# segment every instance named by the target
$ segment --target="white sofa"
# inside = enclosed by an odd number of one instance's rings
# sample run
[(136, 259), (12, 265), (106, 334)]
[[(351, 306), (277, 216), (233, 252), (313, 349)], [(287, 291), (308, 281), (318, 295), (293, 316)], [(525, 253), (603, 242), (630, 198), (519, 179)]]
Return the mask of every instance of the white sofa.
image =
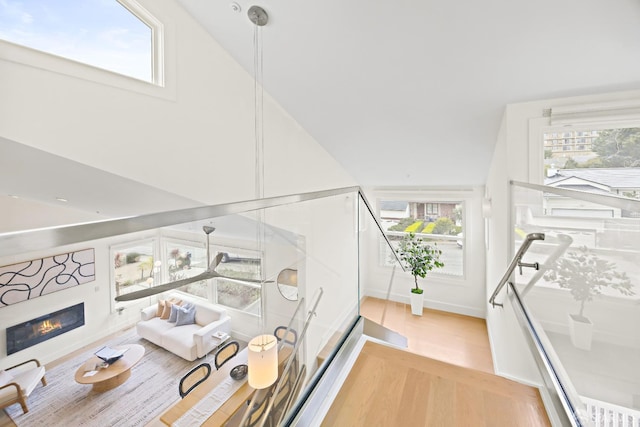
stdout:
[(136, 330), (139, 336), (189, 361), (193, 361), (204, 356), (218, 345), (218, 340), (213, 338), (213, 334), (220, 331), (230, 333), (231, 329), (231, 319), (224, 308), (194, 299), (186, 298), (182, 295), (170, 295), (169, 298), (173, 297), (182, 300), (183, 304), (187, 302), (193, 303), (196, 309), (195, 316), (195, 324), (177, 326), (157, 316), (158, 306), (155, 304), (141, 311), (141, 319), (136, 325)]

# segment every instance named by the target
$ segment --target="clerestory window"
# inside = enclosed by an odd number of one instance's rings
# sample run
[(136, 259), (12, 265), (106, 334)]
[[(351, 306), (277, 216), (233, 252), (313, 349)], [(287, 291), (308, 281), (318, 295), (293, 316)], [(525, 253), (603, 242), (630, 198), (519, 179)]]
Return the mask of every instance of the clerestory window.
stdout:
[(81, 1), (67, 0), (31, 0), (27, 1), (3, 0), (0, 4), (0, 39), (19, 45), (27, 47), (162, 86), (162, 25), (137, 3), (133, 0), (85, 0)]

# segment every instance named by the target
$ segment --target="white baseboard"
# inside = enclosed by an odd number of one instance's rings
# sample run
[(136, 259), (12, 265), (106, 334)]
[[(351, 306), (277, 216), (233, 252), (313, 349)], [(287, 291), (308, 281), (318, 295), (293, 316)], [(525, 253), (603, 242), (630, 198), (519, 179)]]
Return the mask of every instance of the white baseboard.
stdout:
[[(424, 307), (458, 314), (485, 319), (485, 313), (483, 309), (455, 304), (436, 301), (425, 298), (425, 302)], [(410, 299), (409, 295), (403, 295), (395, 293), (391, 293), (389, 296), (389, 300), (406, 304), (410, 304)], [(387, 297), (386, 293), (380, 291), (372, 290), (367, 292), (368, 293), (361, 298), (368, 296), (381, 299), (386, 299)]]

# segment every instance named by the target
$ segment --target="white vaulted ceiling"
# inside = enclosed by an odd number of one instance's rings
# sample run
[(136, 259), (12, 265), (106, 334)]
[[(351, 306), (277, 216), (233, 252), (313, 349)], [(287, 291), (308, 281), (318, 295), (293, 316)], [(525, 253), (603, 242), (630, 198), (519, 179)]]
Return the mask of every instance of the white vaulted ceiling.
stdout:
[[(640, 0), (542, 0), (535, 2), (500, 0), (450, 2), (429, 0), (417, 1), (311, 0), (251, 2), (247, 0), (235, 0), (240, 12), (233, 11), (231, 0), (177, 0), (233, 58), (253, 76), (253, 25), (247, 17), (247, 11), (254, 3), (266, 8), (271, 20), (262, 28), (264, 89), (364, 187), (477, 185), (484, 184), (506, 104), (561, 97), (640, 89)], [(27, 198), (53, 203), (54, 189), (65, 188), (70, 207), (113, 217), (198, 205), (196, 201), (100, 171), (38, 151), (27, 152), (15, 142), (1, 138), (0, 151), (4, 159), (2, 194), (19, 194)], [(63, 181), (43, 180), (42, 176), (54, 176), (55, 171), (75, 171), (91, 189)], [(34, 174), (24, 165), (38, 158), (51, 174)], [(123, 204), (124, 189), (131, 191)], [(118, 187), (122, 191), (112, 195), (111, 189)]]
[(543, 0), (536, 2), (501, 0), (448, 2), (429, 0), (420, 1), (310, 0), (253, 2), (236, 0), (242, 11), (235, 13), (229, 0), (178, 0), (231, 55), (253, 75), (253, 25), (246, 16), (251, 4), (264, 7), (271, 19), (262, 30), (265, 89), (329, 152), (364, 186), (484, 184), (502, 114), (507, 103), (640, 88), (640, 3), (636, 0), (563, 0)]

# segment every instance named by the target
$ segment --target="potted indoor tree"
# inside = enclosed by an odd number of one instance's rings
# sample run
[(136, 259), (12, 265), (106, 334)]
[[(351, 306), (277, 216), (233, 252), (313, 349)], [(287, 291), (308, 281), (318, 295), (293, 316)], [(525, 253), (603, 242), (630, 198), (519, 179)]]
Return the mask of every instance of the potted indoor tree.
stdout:
[(554, 268), (545, 272), (545, 279), (558, 284), (561, 288), (568, 289), (573, 297), (579, 304), (579, 312), (573, 314), (569, 313), (569, 327), (572, 344), (577, 348), (590, 350), (591, 345), (593, 325), (591, 321), (584, 313), (586, 303), (592, 301), (594, 297), (601, 294), (604, 288), (611, 288), (625, 295), (634, 295), (631, 282), (626, 273), (617, 270), (615, 263), (603, 259), (585, 246), (575, 251), (568, 252), (566, 256), (555, 261)]
[(417, 315), (422, 315), (424, 298), (423, 291), (418, 282), (418, 277), (425, 278), (428, 272), (434, 269), (443, 267), (444, 263), (440, 261), (440, 256), (442, 252), (434, 242), (433, 246), (426, 243), (423, 239), (418, 237), (413, 233), (408, 233), (402, 239), (396, 252), (405, 268), (408, 268), (413, 276), (415, 285), (411, 290), (411, 302), (412, 314)]

